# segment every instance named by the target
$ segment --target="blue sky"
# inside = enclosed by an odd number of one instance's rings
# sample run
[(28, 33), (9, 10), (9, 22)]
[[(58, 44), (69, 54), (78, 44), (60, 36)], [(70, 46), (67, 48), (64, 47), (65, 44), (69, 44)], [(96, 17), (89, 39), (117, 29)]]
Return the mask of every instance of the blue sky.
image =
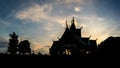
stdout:
[(110, 36), (120, 36), (120, 1), (118, 0), (0, 0), (0, 48), (1, 50), (0, 51), (5, 51), (7, 50), (7, 46), (8, 45), (3, 45), (3, 41), (6, 44), (7, 41), (8, 43), (9, 38), (9, 34), (13, 32), (13, 31), (17, 33), (19, 35), (19, 39), (23, 39), (24, 40), (26, 39), (30, 41), (32, 49), (37, 52), (40, 51), (45, 54), (48, 53), (49, 48), (52, 44), (52, 40), (57, 40), (57, 37), (61, 37), (62, 33), (63, 34), (65, 27), (65, 21), (67, 20), (69, 25), (71, 24), (70, 22), (73, 16), (75, 17), (76, 26), (79, 28), (82, 26), (83, 26), (82, 32), (82, 36), (85, 37), (89, 37), (91, 34), (91, 38), (89, 39), (97, 39), (97, 42), (98, 44), (105, 39)]

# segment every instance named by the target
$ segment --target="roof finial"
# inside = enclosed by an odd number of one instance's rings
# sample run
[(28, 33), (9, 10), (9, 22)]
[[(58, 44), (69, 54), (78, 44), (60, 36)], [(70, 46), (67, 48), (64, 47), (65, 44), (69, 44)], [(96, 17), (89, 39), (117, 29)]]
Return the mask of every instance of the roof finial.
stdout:
[(66, 21), (66, 28), (68, 28), (67, 19)]
[(91, 36), (91, 34), (89, 37), (90, 40)]
[(73, 18), (71, 21), (71, 25), (70, 29), (74, 29), (72, 30), (76, 29), (76, 27), (74, 21), (74, 15)]
[(83, 27), (82, 25), (80, 29), (84, 28)]
[(98, 39), (99, 38), (94, 39), (97, 41)]
[(74, 15), (72, 21), (71, 23), (74, 23)]

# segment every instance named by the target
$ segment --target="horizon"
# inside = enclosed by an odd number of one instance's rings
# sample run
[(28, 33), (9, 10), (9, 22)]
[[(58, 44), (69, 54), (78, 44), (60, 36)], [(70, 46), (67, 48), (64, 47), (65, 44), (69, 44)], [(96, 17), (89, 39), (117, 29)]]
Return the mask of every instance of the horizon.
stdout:
[(24, 0), (16, 0), (18, 1), (10, 0), (0, 0), (0, 11), (1, 9), (0, 16), (0, 52), (5, 52), (7, 47), (7, 45), (1, 45), (5, 43), (2, 42), (8, 42), (10, 37), (8, 35), (15, 31), (19, 38), (19, 42), (21, 40), (29, 40), (31, 43), (31, 48), (36, 52), (41, 52), (44, 54), (48, 54), (49, 50), (49, 47), (51, 47), (53, 42), (52, 40), (57, 40), (58, 36), (60, 38), (64, 32), (66, 23), (67, 20), (69, 26), (70, 24), (71, 26), (71, 22), (73, 15), (75, 18), (75, 23), (77, 28), (83, 27), (82, 32), (81, 30), (82, 37), (87, 37), (92, 36), (89, 38), (93, 40), (97, 39), (97, 44), (98, 44), (110, 36), (120, 36), (120, 13), (119, 15), (120, 9), (120, 1), (118, 0), (43, 0), (28, 0), (30, 1)]

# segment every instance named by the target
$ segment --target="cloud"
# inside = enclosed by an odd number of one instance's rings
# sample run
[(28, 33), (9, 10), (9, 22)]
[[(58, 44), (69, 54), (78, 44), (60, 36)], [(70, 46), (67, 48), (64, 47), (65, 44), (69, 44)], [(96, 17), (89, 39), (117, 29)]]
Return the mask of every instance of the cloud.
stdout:
[[(46, 5), (48, 4), (42, 5), (42, 6), (38, 4), (35, 4), (31, 6), (30, 7), (20, 11), (16, 13), (15, 17), (20, 20), (23, 21), (24, 24), (26, 22), (27, 24), (30, 20), (31, 21), (34, 23), (39, 23), (45, 21), (55, 22), (61, 24), (65, 23), (63, 22), (64, 20), (64, 16), (63, 18), (58, 16), (57, 17), (55, 16), (56, 17), (49, 15), (52, 9), (52, 5)], [(48, 22), (48, 24), (49, 24), (49, 23)]]
[(47, 14), (51, 9), (51, 5), (45, 5), (41, 6), (37, 4), (34, 4), (34, 5), (30, 7), (16, 13), (16, 18), (22, 20), (30, 20), (35, 22), (39, 22), (44, 19), (44, 20), (47, 19)]
[(80, 6), (76, 6), (75, 8), (74, 6), (74, 11), (79, 12), (83, 11), (82, 10)]
[(44, 46), (44, 47), (40, 49), (40, 52), (44, 55), (45, 54), (49, 55), (49, 50), (50, 46)]
[(7, 42), (7, 41), (6, 37), (0, 36), (0, 42)]
[(10, 23), (1, 19), (0, 18), (0, 22), (3, 27), (3, 25), (6, 26), (10, 26)]
[(53, 30), (55, 26), (51, 23), (46, 23), (47, 24), (43, 27), (46, 31), (50, 31)]
[(0, 48), (6, 48), (8, 44), (8, 42), (0, 42)]
[(76, 25), (81, 26), (83, 26), (82, 32), (82, 36), (87, 37), (91, 35), (91, 39), (98, 39), (97, 42), (98, 43), (99, 43), (104, 40), (111, 35), (115, 35), (111, 33), (114, 32), (117, 27), (113, 27), (112, 29), (110, 28), (114, 25), (110, 24), (112, 21), (107, 18), (95, 16), (96, 15), (92, 15), (80, 16), (76, 15), (76, 16), (78, 19), (78, 21), (76, 22), (80, 23)]
[(104, 18), (99, 18), (97, 19), (101, 22), (104, 21)]
[(7, 48), (0, 48), (0, 53), (6, 53), (7, 52)]
[(57, 0), (60, 1), (62, 3), (69, 4), (76, 3), (80, 3), (80, 4), (84, 3), (84, 0)]
[(38, 52), (39, 52), (42, 47), (42, 45), (40, 43), (36, 42), (32, 42), (32, 45), (31, 43), (32, 46), (31, 45), (32, 49), (33, 51)]
[(5, 40), (6, 39), (0, 36), (0, 52), (6, 52), (7, 50), (8, 42)]

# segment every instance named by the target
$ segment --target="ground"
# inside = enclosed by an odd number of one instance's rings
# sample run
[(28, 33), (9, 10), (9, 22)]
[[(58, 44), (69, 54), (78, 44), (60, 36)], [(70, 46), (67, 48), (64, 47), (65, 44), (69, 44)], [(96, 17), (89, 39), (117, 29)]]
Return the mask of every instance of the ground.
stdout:
[[(118, 62), (119, 64), (119, 60), (118, 58), (108, 57), (109, 58), (105, 57), (94, 57), (96, 56), (92, 57), (94, 56), (90, 57), (91, 56), (87, 57), (83, 56), (82, 57), (68, 56), (54, 56), (38, 55), (20, 55), (22, 56), (18, 55), (1, 55), (0, 58), (0, 63), (1, 65), (4, 64), (6, 65), (4, 66), (8, 65), (13, 66), (17, 65), (18, 67), (21, 66), (36, 66), (40, 67), (42, 66), (46, 67), (48, 66), (52, 67), (50, 66), (57, 67), (62, 67), (64, 68), (64, 66), (71, 66), (69, 67), (74, 66), (72, 67), (76, 66), (83, 67), (90, 66), (94, 66), (94, 68), (96, 64), (98, 66), (105, 65), (113, 65), (111, 64), (116, 63)], [(108, 63), (110, 64), (107, 64)]]

